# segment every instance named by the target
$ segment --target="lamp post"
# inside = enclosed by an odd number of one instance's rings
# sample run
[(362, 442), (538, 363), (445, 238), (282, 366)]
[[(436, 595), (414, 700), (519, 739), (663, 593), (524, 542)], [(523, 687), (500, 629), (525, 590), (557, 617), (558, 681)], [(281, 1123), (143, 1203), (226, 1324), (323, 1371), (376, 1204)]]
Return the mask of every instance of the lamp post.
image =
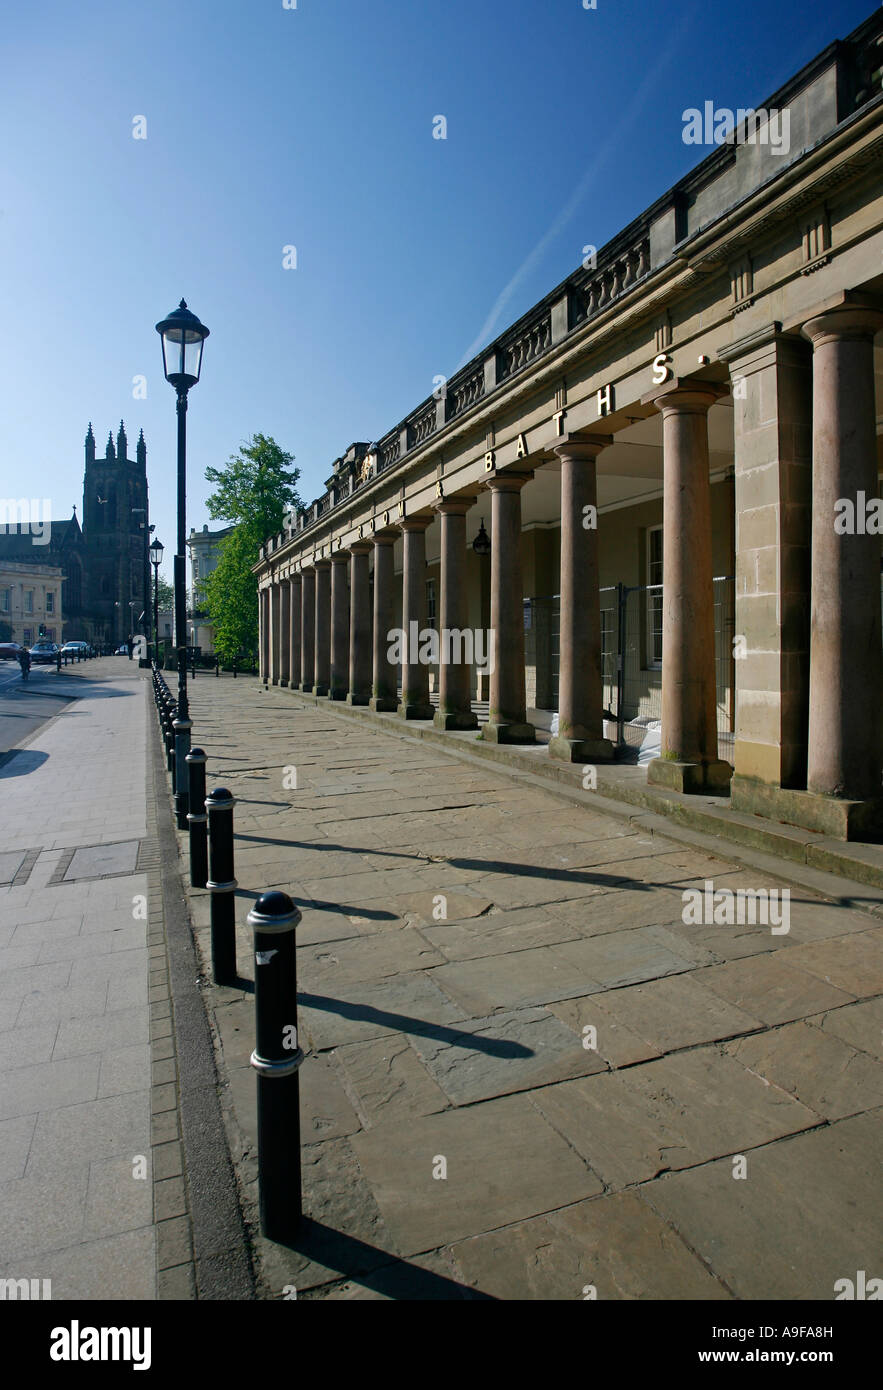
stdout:
[(186, 758), (190, 750), (191, 724), (187, 697), (185, 560), (186, 540), (186, 417), (189, 389), (199, 381), (204, 342), (210, 332), (189, 309), (182, 298), (178, 308), (156, 325), (162, 345), (164, 375), (177, 394), (177, 542), (174, 560), (175, 636), (177, 649), (178, 697), (175, 731), (176, 786), (175, 803), (177, 829), (186, 830), (189, 807), (189, 769)]
[(164, 550), (162, 543), (156, 537), (149, 547), (151, 560), (154, 570), (154, 659), (159, 666), (158, 598), (158, 577), (159, 567), (162, 561)]

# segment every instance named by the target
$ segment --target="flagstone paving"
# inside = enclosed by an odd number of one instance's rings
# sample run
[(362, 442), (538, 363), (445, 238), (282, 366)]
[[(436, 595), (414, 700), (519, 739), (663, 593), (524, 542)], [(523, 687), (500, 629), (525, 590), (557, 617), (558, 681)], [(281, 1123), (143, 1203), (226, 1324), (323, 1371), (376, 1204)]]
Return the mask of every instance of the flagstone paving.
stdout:
[[(494, 765), (454, 758), (438, 747), (248, 680), (204, 680), (191, 688), (194, 740), (209, 753), (209, 786), (226, 785), (235, 795), (239, 988), (205, 988), (215, 1026), (231, 1142), (253, 1231), (256, 1223), (256, 1155), (252, 942), (244, 920), (251, 902), (268, 887), (282, 888), (299, 903), (298, 953), (304, 1200), (308, 1220), (294, 1250), (256, 1238), (263, 1296), (278, 1299), (293, 1284), (300, 1298), (832, 1299), (835, 1281), (875, 1267), (883, 1236), (879, 1164), (883, 1090), (883, 927), (879, 916), (809, 892), (783, 861), (779, 880), (711, 847), (697, 848), (605, 813), (602, 804), (575, 805)], [(790, 933), (775, 935), (767, 925), (685, 924), (683, 893), (708, 883), (733, 889), (790, 887)], [(190, 910), (207, 960), (209, 895), (194, 890)], [(13, 1151), (27, 1135), (9, 1130)]]

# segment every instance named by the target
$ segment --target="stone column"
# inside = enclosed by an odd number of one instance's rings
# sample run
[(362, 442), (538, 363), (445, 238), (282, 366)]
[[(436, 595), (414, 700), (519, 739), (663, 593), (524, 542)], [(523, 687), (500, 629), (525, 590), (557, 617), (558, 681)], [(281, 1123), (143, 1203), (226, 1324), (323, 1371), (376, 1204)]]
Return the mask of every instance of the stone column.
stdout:
[(613, 744), (603, 736), (603, 687), (598, 545), (596, 460), (599, 453), (614, 441), (611, 435), (595, 435), (582, 438), (571, 436), (553, 449), (561, 461), (561, 541), (558, 733), (550, 742), (550, 755), (570, 762), (590, 762), (613, 759)]
[(650, 762), (647, 782), (682, 792), (726, 791), (732, 772), (730, 764), (718, 758), (708, 426), (708, 410), (729, 389), (716, 383), (687, 378), (674, 380), (647, 394), (643, 403), (656, 405), (663, 415), (664, 480), (663, 515), (662, 756)]
[(808, 343), (783, 335), (778, 324), (771, 325), (721, 350), (719, 356), (729, 363), (734, 414), (735, 511), (735, 701), (736, 705), (735, 772), (731, 786), (731, 807), (753, 813), (770, 812), (770, 789), (804, 787), (806, 776), (809, 659), (809, 590), (810, 586), (812, 354)]
[(280, 629), (281, 611), (281, 603), (280, 582), (274, 575), (270, 587), (270, 679), (272, 684), (278, 685), (281, 673), (280, 654), (280, 647), (281, 633)]
[(315, 596), (316, 592), (315, 569), (311, 566), (303, 568), (301, 575), (301, 679), (300, 690), (308, 694), (313, 690), (315, 667)]
[(260, 664), (260, 677), (264, 684), (268, 684), (270, 673), (270, 632), (269, 609), (269, 590), (266, 586), (260, 589), (259, 618), (259, 642)]
[(489, 721), (484, 730), (484, 739), (497, 743), (534, 742), (535, 728), (526, 721), (523, 584), (520, 548), (521, 542), (521, 488), (533, 477), (533, 473), (519, 474), (502, 472), (485, 481), (492, 494), (491, 533), (491, 569), (490, 648), (493, 662), (490, 676)]
[(403, 612), (402, 624), (405, 636), (405, 653), (402, 669), (402, 701), (397, 711), (400, 717), (407, 719), (432, 719), (434, 711), (429, 700), (429, 665), (420, 661), (419, 656), (421, 641), (420, 634), (426, 629), (426, 580), (425, 531), (431, 523), (431, 517), (410, 517), (398, 523), (403, 535)]
[(867, 504), (878, 499), (876, 417), (873, 348), (874, 333), (883, 329), (883, 312), (873, 305), (847, 301), (808, 321), (802, 329), (813, 345), (813, 501), (809, 715), (808, 791), (829, 797), (875, 801), (883, 797), (883, 660), (881, 656), (880, 531)]
[(292, 574), (289, 579), (290, 595), (289, 603), (290, 621), (289, 650), (290, 654), (289, 667), (289, 685), (292, 689), (300, 687), (301, 677), (301, 632), (302, 618), (301, 605), (302, 601), (301, 594), (302, 580), (300, 574)]
[(441, 646), (439, 657), (439, 706), (434, 716), (434, 726), (444, 729), (476, 729), (479, 723), (472, 709), (472, 638), (468, 653), (464, 649), (468, 619), (466, 575), (466, 513), (476, 500), (474, 496), (457, 496), (439, 502), (434, 506), (440, 517), (441, 544), (439, 623)]
[(372, 696), (368, 705), (373, 711), (392, 712), (397, 709), (397, 668), (389, 659), (390, 633), (393, 627), (394, 613), (394, 550), (395, 534), (391, 531), (378, 532), (373, 538), (374, 558), (374, 586)]
[(332, 700), (345, 700), (348, 692), (350, 635), (349, 630), (349, 601), (348, 584), (349, 552), (341, 550), (332, 555), (331, 589), (330, 683), (329, 695)]
[(327, 696), (330, 688), (330, 663), (331, 583), (331, 560), (324, 559), (316, 561), (315, 606), (315, 639), (314, 693), (318, 696)]
[(370, 541), (362, 541), (349, 546), (349, 552), (351, 557), (350, 578), (350, 593), (349, 692), (346, 698), (349, 705), (367, 705), (372, 694), (372, 651), (371, 608), (368, 558), (372, 548)]
[(280, 686), (287, 687), (289, 683), (290, 663), (290, 644), (291, 626), (290, 603), (291, 593), (289, 580), (287, 576), (280, 580), (279, 584), (280, 590), (280, 673), (279, 682)]

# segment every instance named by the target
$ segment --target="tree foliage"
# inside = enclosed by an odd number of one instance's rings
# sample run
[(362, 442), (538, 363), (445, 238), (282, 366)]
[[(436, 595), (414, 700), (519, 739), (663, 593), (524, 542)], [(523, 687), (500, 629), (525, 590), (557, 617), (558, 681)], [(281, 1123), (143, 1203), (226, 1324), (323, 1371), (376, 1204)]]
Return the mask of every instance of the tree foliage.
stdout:
[(217, 567), (204, 581), (205, 604), (214, 632), (215, 649), (222, 660), (229, 661), (239, 654), (256, 652), (258, 640), (257, 576), (251, 573), (261, 546), (268, 536), (281, 531), (286, 513), (302, 504), (296, 489), (299, 470), (291, 467), (294, 456), (281, 448), (272, 437), (257, 434), (234, 454), (223, 469), (207, 468), (206, 479), (217, 487), (207, 501), (210, 517), (232, 523), (234, 530), (221, 542)]

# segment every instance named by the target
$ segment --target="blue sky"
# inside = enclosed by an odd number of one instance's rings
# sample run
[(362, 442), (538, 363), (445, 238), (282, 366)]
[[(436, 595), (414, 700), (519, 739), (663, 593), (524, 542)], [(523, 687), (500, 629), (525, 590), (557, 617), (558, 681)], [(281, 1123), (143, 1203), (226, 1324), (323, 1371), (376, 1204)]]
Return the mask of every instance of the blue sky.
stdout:
[[(44, 0), (5, 11), (0, 104), (0, 270), (7, 327), (0, 350), (0, 496), (49, 498), (55, 519), (80, 510), (85, 426), (92, 419), (100, 447), (124, 417), (132, 451), (140, 427), (147, 438), (151, 512), (170, 564), (175, 532), (175, 417), (173, 392), (163, 379), (155, 324), (183, 297), (210, 328), (201, 382), (190, 398), (188, 527), (207, 522), (205, 473), (255, 432), (270, 434), (295, 455), (305, 502), (320, 491), (335, 459), (353, 440), (376, 440), (431, 392), (436, 374), (448, 375), (580, 264), (584, 244), (602, 245), (698, 161), (681, 137), (685, 107), (757, 105), (833, 39), (845, 36), (873, 10), (869, 0), (770, 0), (727, 7), (694, 1), (601, 0), (589, 11), (580, 0), (298, 0), (294, 10), (275, 0)], [(297, 269), (283, 270), (283, 247), (297, 247)], [(446, 117), (447, 139), (433, 139), (433, 118)], [(132, 398), (136, 376), (146, 376), (147, 399)], [(137, 116), (146, 117), (146, 140), (132, 138)]]

